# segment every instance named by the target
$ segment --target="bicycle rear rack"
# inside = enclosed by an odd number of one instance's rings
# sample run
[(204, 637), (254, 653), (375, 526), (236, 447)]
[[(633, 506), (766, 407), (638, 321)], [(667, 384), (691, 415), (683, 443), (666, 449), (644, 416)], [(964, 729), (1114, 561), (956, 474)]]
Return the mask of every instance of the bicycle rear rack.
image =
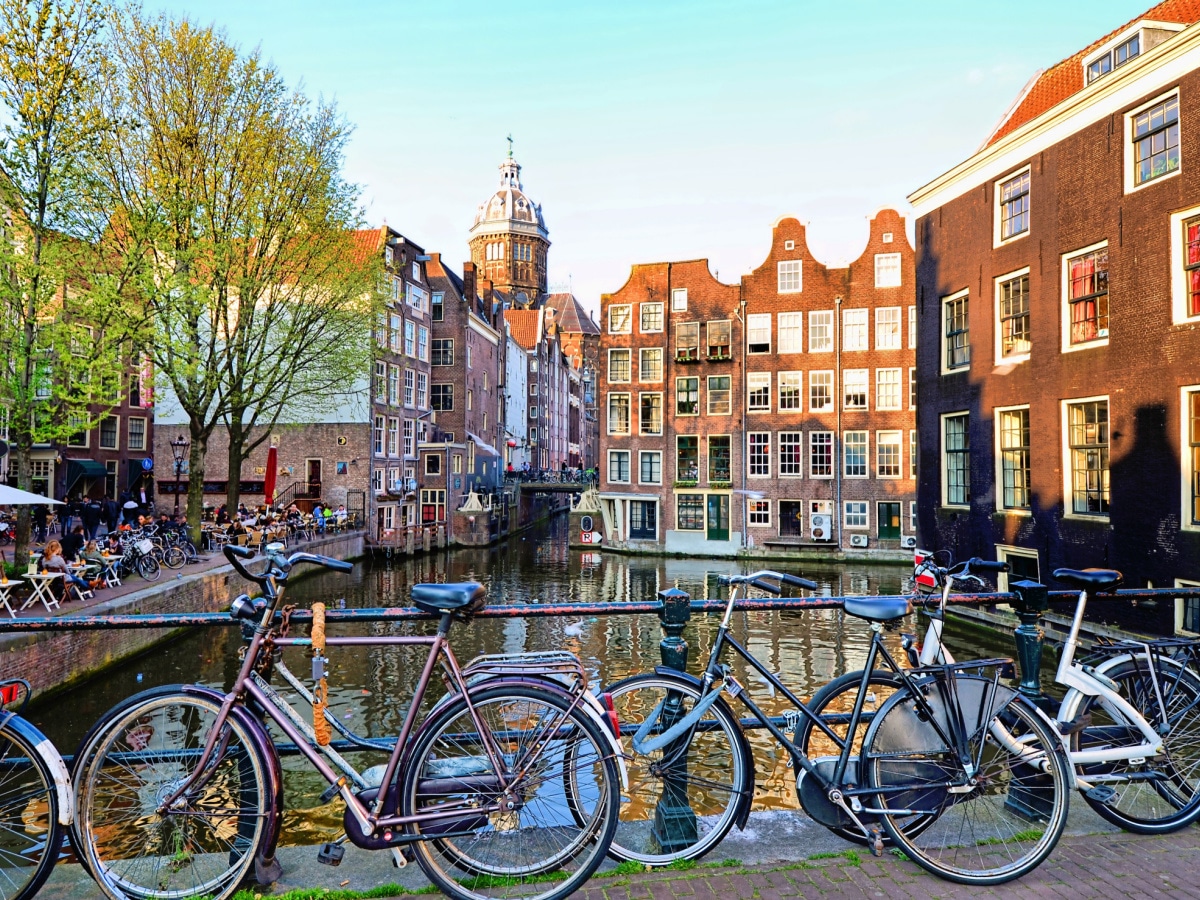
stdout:
[(469, 682), (473, 680), (510, 676), (535, 676), (539, 678), (549, 678), (560, 683), (570, 691), (581, 693), (588, 689), (589, 680), (581, 662), (573, 653), (565, 651), (546, 651), (499, 654), (487, 654), (476, 657), (463, 669), (463, 676)]

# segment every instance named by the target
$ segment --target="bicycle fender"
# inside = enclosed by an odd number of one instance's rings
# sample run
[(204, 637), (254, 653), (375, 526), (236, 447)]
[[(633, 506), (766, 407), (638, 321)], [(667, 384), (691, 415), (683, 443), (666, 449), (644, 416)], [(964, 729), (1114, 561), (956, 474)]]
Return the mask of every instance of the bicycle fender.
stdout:
[[(744, 830), (751, 810), (756, 780), (756, 768), (753, 752), (743, 730), (739, 727), (737, 731), (737, 739), (744, 757), (749, 763), (738, 791), (738, 806), (735, 816), (734, 823), (739, 830)], [(700, 679), (687, 673), (664, 666), (657, 666), (654, 671), (659, 675), (673, 677), (686, 682), (694, 688), (701, 689), (703, 685)], [(718, 697), (714, 704), (736, 722), (740, 722), (740, 718), (730, 706), (724, 697)]]
[(65, 826), (70, 825), (74, 817), (74, 799), (70, 775), (63, 759), (51, 741), (47, 738), (32, 724), (15, 713), (7, 712), (0, 720), (0, 725), (4, 725), (21, 734), (34, 748), (52, 775), (59, 805), (58, 822)]

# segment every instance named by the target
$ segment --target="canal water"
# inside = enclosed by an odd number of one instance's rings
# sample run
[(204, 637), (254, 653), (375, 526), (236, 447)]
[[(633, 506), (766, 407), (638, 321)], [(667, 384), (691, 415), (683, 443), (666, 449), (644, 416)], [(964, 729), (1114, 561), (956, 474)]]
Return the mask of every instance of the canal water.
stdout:
[[(547, 603), (614, 602), (653, 599), (659, 589), (676, 585), (695, 598), (724, 598), (716, 577), (745, 567), (735, 561), (632, 557), (568, 549), (566, 517), (560, 517), (492, 548), (460, 550), (389, 562), (362, 562), (352, 574), (322, 573), (301, 580), (288, 590), (288, 601), (304, 608), (318, 600), (351, 608), (409, 605), (409, 587), (415, 583), (476, 580), (487, 586), (491, 603)], [(30, 717), (64, 753), (72, 753), (85, 732), (108, 708), (137, 691), (157, 685), (185, 682), (206, 684), (224, 690), (236, 674), (240, 641), (237, 628), (197, 628), (186, 636), (119, 667), (30, 712)], [(569, 649), (580, 656), (594, 683), (605, 684), (658, 665), (662, 632), (656, 615), (478, 620), (451, 631), (452, 645), (461, 663), (481, 653)], [(871, 635), (867, 625), (836, 610), (735, 613), (733, 635), (803, 697), (839, 675), (862, 667)], [(397, 734), (423, 661), (423, 650), (383, 647), (330, 648), (330, 707), (352, 729), (365, 736), (384, 737)], [(319, 796), (326, 786), (301, 757), (285, 758), (287, 815), (283, 835), (285, 843), (312, 844), (340, 832), (342, 802), (320, 805)], [(850, 563), (838, 565), (780, 562), (771, 566), (815, 580), (827, 596), (893, 594), (907, 591), (907, 568)], [(793, 780), (784, 755), (764, 731), (752, 732), (759, 778), (756, 808), (796, 808)], [(683, 633), (690, 648), (689, 671), (698, 674), (706, 659), (720, 616), (698, 615)], [(1011, 637), (999, 634), (956, 641), (951, 628), (946, 641), (958, 658), (1013, 654)], [(431, 631), (428, 621), (331, 626), (336, 634), (405, 634)], [(758, 676), (735, 664), (734, 670), (760, 706), (771, 711), (782, 709)], [(307, 677), (309, 662), (300, 650), (289, 649), (284, 661), (300, 677)], [(384, 759), (356, 760), (361, 769)], [(898, 653), (899, 633), (887, 637)]]

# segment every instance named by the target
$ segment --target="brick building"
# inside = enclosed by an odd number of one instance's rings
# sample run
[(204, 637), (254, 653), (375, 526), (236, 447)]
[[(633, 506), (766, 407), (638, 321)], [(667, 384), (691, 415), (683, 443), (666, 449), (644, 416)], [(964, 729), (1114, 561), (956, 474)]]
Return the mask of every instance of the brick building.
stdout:
[(578, 386), (572, 381), (572, 396), (578, 395), (577, 401), (573, 403), (568, 428), (568, 459), (570, 465), (582, 468), (597, 467), (599, 456), (599, 425), (595, 389), (599, 365), (600, 328), (579, 300), (572, 293), (551, 293), (545, 299), (547, 327), (558, 335), (563, 352), (571, 361), (578, 374)]
[(521, 166), (512, 158), (511, 142), (508, 156), (500, 166), (501, 180), (500, 188), (489, 198), (479, 205), (469, 238), (471, 260), (482, 278), (491, 281), (495, 287), (510, 297), (514, 306), (525, 308), (537, 305), (547, 290), (547, 256), (550, 243), (540, 205), (533, 202), (524, 192), (520, 179)]
[[(1009, 560), (1018, 573), (1049, 581), (1055, 567), (1109, 566), (1123, 571), (1130, 586), (1200, 584), (1200, 210), (1200, 87), (1200, 1), (1169, 0), (1036, 76), (976, 154), (910, 196), (916, 210), (920, 412), (920, 536), (926, 546)], [(1200, 609), (1194, 603), (1131, 608), (1109, 604), (1102, 613), (1157, 632), (1200, 631)]]
[(700, 555), (729, 555), (748, 549), (784, 551), (797, 547), (864, 552), (895, 551), (910, 543), (915, 496), (913, 474), (913, 257), (899, 213), (883, 209), (871, 222), (867, 248), (848, 268), (829, 268), (808, 251), (804, 227), (792, 217), (776, 222), (769, 254), (761, 266), (734, 285), (719, 283), (704, 260), (634, 266), (628, 281), (616, 294), (602, 296), (601, 375), (601, 490), (610, 542), (623, 547)]

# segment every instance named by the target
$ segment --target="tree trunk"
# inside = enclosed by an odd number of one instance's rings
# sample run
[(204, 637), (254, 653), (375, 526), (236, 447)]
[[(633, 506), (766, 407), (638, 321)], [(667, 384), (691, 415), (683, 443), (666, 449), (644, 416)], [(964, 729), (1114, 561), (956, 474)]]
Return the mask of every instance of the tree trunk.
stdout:
[[(17, 515), (13, 561), (18, 575), (27, 568), (32, 532), (32, 507), (23, 505), (17, 507)], [(17, 466), (17, 485), (19, 489), (28, 491), (32, 488), (31, 469), (31, 444), (27, 435), (14, 435), (16, 438), (14, 450)]]
[(240, 501), (240, 481), (246, 438), (245, 432), (239, 425), (235, 424), (235, 414), (231, 414), (231, 422), (228, 428), (228, 456), (226, 497), (227, 509), (236, 510)]
[(189, 477), (186, 514), (190, 537), (194, 545), (198, 548), (202, 546), (201, 537), (201, 522), (203, 515), (204, 491), (204, 464), (209, 433), (194, 421), (190, 425), (191, 446), (189, 452)]

